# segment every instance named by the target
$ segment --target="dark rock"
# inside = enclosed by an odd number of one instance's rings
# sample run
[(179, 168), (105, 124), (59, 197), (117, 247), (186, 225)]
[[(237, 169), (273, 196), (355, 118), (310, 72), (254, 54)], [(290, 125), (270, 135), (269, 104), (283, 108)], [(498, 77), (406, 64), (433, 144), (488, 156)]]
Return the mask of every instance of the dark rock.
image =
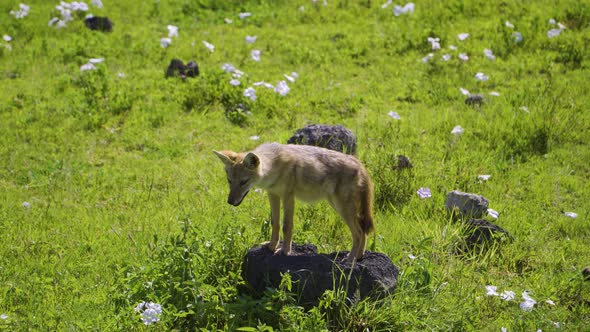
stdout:
[(589, 281), (590, 281), (590, 265), (589, 267), (585, 267), (582, 272), (582, 274), (584, 278), (584, 280)]
[(185, 65), (182, 60), (178, 59), (172, 59), (168, 67), (167, 68), (165, 76), (166, 78), (175, 76), (179, 76), (182, 78), (191, 77), (195, 77), (199, 75), (199, 69), (197, 64), (195, 61), (191, 61)]
[(471, 218), (481, 218), (487, 211), (489, 203), (487, 199), (480, 195), (453, 190), (448, 194), (445, 203), (446, 209), (452, 213), (457, 213), (456, 217)]
[(507, 239), (512, 239), (512, 236), (506, 230), (495, 224), (489, 221), (481, 219), (474, 219), (470, 221), (465, 223), (465, 232), (467, 236), (465, 240), (466, 244), (470, 247), (475, 245), (488, 244), (497, 241), (503, 241)]
[(298, 302), (303, 305), (314, 305), (326, 290), (344, 289), (350, 299), (362, 299), (367, 297), (378, 299), (392, 294), (396, 285), (399, 270), (385, 254), (367, 251), (364, 257), (353, 266), (345, 261), (346, 252), (327, 254), (318, 254), (316, 247), (310, 244), (300, 245), (293, 243), (291, 255), (287, 256), (275, 254), (266, 247), (258, 246), (250, 250), (244, 258), (242, 270), (246, 281), (250, 288), (257, 294), (262, 294), (267, 287), (278, 288), (283, 274), (289, 272), (292, 282), (292, 292), (298, 296)]
[(414, 167), (413, 166), (408, 157), (407, 157), (403, 155), (399, 155), (397, 156), (398, 162), (396, 167), (393, 167), (399, 171), (406, 169), (410, 169)]
[(293, 136), (289, 139), (287, 143), (290, 144), (309, 145), (322, 147), (352, 155), (356, 155), (356, 144), (357, 140), (355, 135), (348, 129), (340, 125), (309, 125), (297, 130)]
[(199, 75), (199, 69), (197, 64), (195, 61), (191, 61), (187, 63), (186, 68), (186, 76), (191, 77), (195, 77)]
[(485, 98), (484, 95), (480, 94), (471, 94), (473, 95), (469, 95), (465, 100), (465, 104), (473, 106), (480, 106), (485, 102)]
[(92, 30), (96, 30), (104, 32), (111, 32), (113, 27), (113, 23), (107, 17), (103, 17), (93, 16), (94, 17), (90, 17), (86, 18), (84, 22), (86, 26), (87, 27)]

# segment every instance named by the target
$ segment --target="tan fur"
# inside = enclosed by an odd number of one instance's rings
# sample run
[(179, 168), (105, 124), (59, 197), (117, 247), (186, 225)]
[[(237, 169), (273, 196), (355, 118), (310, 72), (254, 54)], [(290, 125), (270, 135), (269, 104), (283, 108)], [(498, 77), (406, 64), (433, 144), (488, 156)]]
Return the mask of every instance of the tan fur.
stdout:
[(279, 225), (281, 200), (283, 205), (283, 241), (280, 251), (287, 256), (291, 251), (294, 206), (295, 198), (309, 202), (325, 199), (334, 208), (347, 224), (352, 234), (352, 248), (347, 260), (351, 261), (362, 258), (365, 252), (367, 235), (374, 229), (372, 212), (373, 204), (373, 186), (367, 171), (359, 160), (352, 156), (323, 148), (303, 145), (284, 145), (276, 143), (269, 143), (261, 145), (251, 152), (237, 153), (230, 151), (213, 151), (224, 164), (230, 188), (228, 203), (237, 207), (249, 191), (254, 186), (264, 189), (268, 192), (271, 209), (272, 234), (267, 246), (274, 251), (279, 243)]

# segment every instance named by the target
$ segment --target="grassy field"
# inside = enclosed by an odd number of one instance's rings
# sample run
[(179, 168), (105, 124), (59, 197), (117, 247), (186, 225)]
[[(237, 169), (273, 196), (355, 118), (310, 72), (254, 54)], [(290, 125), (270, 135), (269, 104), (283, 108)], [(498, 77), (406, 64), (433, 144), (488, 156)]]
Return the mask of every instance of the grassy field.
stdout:
[[(385, 2), (341, 0), (250, 1), (182, 0), (158, 1), (103, 1), (103, 8), (88, 3), (88, 11), (74, 11), (62, 29), (47, 25), (53, 17), (62, 18), (54, 1), (29, 0), (27, 15), (18, 19), (19, 1), (1, 1), (0, 7), (0, 111), (0, 330), (179, 330), (308, 331), (323, 330), (378, 331), (390, 330), (581, 331), (590, 329), (590, 282), (583, 280), (582, 269), (590, 264), (590, 93), (590, 3), (574, 0), (546, 1), (416, 0), (415, 10), (397, 16)], [(239, 208), (226, 204), (227, 186), (222, 165), (211, 151), (215, 149), (249, 150), (263, 142), (286, 142), (296, 129), (310, 123), (343, 124), (357, 134), (359, 156), (371, 173), (376, 189), (376, 232), (369, 240), (369, 249), (387, 254), (402, 271), (395, 295), (383, 301), (349, 301), (339, 292), (327, 292), (316, 307), (306, 310), (297, 306), (287, 284), (256, 299), (242, 293), (241, 259), (249, 248), (269, 239), (269, 207), (265, 195), (253, 191)], [(455, 248), (461, 244), (462, 228), (450, 220), (443, 207), (446, 194), (453, 189), (482, 194), (500, 215), (494, 222), (509, 231), (515, 240), (457, 256)], [(312, 242), (324, 253), (350, 249), (350, 232), (329, 206), (297, 204), (294, 241)], [(201, 73), (198, 78), (163, 78), (170, 59), (197, 60)], [(143, 301), (158, 303), (163, 308), (158, 321), (146, 326), (135, 307)], [(109, 17), (115, 24), (112, 33), (92, 31), (83, 26), (86, 14)], [(413, 170), (399, 173), (391, 168), (400, 153), (412, 159)], [(486, 97), (481, 107), (466, 105), (461, 88)], [(516, 293), (511, 301), (487, 294), (486, 285)], [(284, 96), (255, 82), (263, 81), (276, 86), (283, 80), (291, 90)], [(223, 64), (231, 64), (244, 73), (235, 87)], [(537, 302), (531, 310), (521, 309), (523, 291)], [(422, 187), (430, 188), (433, 197), (422, 199), (415, 193)], [(81, 70), (82, 65), (99, 58), (94, 70)], [(256, 101), (243, 94), (249, 86), (256, 90)], [(178, 26), (178, 35), (169, 37), (168, 25)], [(169, 47), (161, 47), (161, 37), (172, 39)], [(254, 61), (251, 51), (260, 50), (260, 61)], [(246, 36), (258, 36), (254, 43), (246, 43)], [(457, 126), (464, 128), (462, 134), (450, 133)], [(477, 176), (492, 175), (486, 182)]]

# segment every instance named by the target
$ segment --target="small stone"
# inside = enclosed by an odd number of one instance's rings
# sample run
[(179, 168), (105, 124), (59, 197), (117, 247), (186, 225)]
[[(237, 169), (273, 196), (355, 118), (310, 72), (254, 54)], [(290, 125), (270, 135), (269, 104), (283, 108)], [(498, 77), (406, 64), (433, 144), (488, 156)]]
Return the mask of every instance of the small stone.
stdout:
[(105, 32), (112, 32), (113, 24), (107, 17), (103, 17), (93, 16), (85, 19), (84, 23), (89, 29), (94, 30)]
[(489, 202), (486, 198), (480, 195), (453, 190), (448, 194), (445, 203), (446, 209), (451, 212), (457, 211), (461, 217), (468, 218), (480, 218), (487, 214)]
[(469, 95), (465, 100), (465, 104), (472, 106), (480, 106), (485, 102), (485, 98), (484, 95), (480, 94), (471, 94), (473, 95)]
[(195, 77), (199, 75), (199, 69), (197, 64), (195, 61), (191, 61), (184, 65), (183, 61), (179, 59), (172, 59), (166, 71), (165, 76), (166, 78), (176, 76), (183, 78), (190, 77)]
[(495, 224), (486, 220), (480, 219), (474, 219), (470, 221), (465, 223), (466, 227), (466, 232), (467, 236), (465, 240), (466, 244), (470, 247), (479, 244), (485, 244), (500, 240), (506, 237), (510, 239), (512, 238), (510, 234), (506, 230)]

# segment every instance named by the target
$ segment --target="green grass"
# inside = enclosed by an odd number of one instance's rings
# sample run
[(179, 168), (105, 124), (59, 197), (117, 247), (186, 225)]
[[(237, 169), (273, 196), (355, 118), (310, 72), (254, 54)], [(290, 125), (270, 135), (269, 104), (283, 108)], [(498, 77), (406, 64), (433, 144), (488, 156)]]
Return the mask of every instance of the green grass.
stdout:
[[(582, 1), (417, 1), (414, 14), (394, 17), (391, 6), (381, 10), (382, 2), (329, 0), (327, 6), (309, 1), (106, 1), (103, 9), (90, 8), (92, 13), (113, 19), (114, 32), (105, 34), (85, 29), (82, 14), (62, 29), (48, 27), (58, 1), (30, 1), (31, 13), (20, 21), (8, 13), (18, 8), (18, 0), (0, 3), (0, 35), (10, 35), (11, 51), (0, 45), (0, 316), (0, 330), (233, 330), (250, 326), (250, 330), (470, 330), (549, 331), (558, 329), (583, 332), (590, 324), (590, 284), (582, 279), (581, 270), (590, 264), (590, 185), (590, 117), (589, 113), (590, 5)], [(295, 304), (288, 283), (258, 299), (242, 294), (241, 260), (247, 249), (269, 238), (269, 205), (264, 195), (252, 192), (238, 209), (226, 204), (227, 186), (221, 165), (211, 149), (250, 150), (263, 141), (285, 142), (295, 130), (309, 123), (343, 124), (355, 132), (359, 141), (359, 157), (371, 172), (381, 204), (375, 214), (376, 233), (369, 241), (370, 249), (386, 253), (402, 271), (395, 295), (386, 300), (349, 303), (338, 291), (326, 293), (317, 307), (305, 310)], [(496, 223), (510, 232), (515, 241), (459, 256), (453, 253), (461, 238), (461, 228), (450, 221), (443, 208), (446, 193), (455, 189), (482, 194), (501, 215)], [(324, 252), (350, 249), (350, 233), (328, 205), (296, 205), (295, 242), (313, 242)], [(261, 80), (276, 84), (294, 70), (299, 76), (285, 97), (259, 86), (255, 102), (242, 96), (244, 89)], [(202, 74), (196, 79), (163, 79), (170, 59), (197, 60)], [(163, 305), (161, 321), (146, 328), (133, 308), (141, 301), (153, 301)], [(465, 105), (459, 87), (487, 96), (481, 110)], [(230, 76), (220, 68), (229, 62), (246, 73), (239, 88), (229, 85)], [(414, 165), (412, 173), (399, 174), (390, 167), (399, 153), (408, 156)], [(486, 284), (517, 293), (513, 302), (486, 296)], [(179, 35), (168, 48), (160, 48), (159, 39), (167, 35), (166, 24), (179, 26)], [(531, 312), (520, 310), (521, 293), (526, 290), (539, 302)], [(551, 18), (568, 26), (557, 38), (547, 38)], [(91, 58), (105, 58), (95, 71), (81, 72), (79, 68)], [(414, 193), (421, 187), (430, 187), (433, 198), (422, 200)], [(237, 102), (246, 104), (252, 115), (229, 111)], [(442, 50), (432, 51), (427, 37), (440, 37)], [(262, 50), (261, 62), (249, 59), (252, 48)], [(474, 80), (477, 71), (491, 77), (486, 83)], [(523, 43), (512, 42), (512, 31), (522, 32)], [(460, 137), (449, 133), (458, 124), (466, 130)], [(482, 52), (490, 48), (498, 59), (489, 61)], [(403, 118), (397, 122), (386, 114), (393, 109)], [(259, 36), (253, 45), (245, 45), (246, 35)], [(213, 53), (202, 45), (203, 39), (217, 47)], [(248, 11), (254, 15), (241, 21), (237, 13)], [(471, 34), (464, 42), (455, 37), (463, 31)], [(487, 182), (478, 181), (478, 174), (492, 174)], [(566, 218), (564, 211), (576, 211), (577, 219)], [(458, 53), (468, 53), (469, 61), (458, 60)], [(422, 58), (434, 52), (433, 60), (422, 64)], [(440, 59), (445, 52), (453, 56), (448, 63)], [(499, 97), (486, 95), (497, 90)]]

